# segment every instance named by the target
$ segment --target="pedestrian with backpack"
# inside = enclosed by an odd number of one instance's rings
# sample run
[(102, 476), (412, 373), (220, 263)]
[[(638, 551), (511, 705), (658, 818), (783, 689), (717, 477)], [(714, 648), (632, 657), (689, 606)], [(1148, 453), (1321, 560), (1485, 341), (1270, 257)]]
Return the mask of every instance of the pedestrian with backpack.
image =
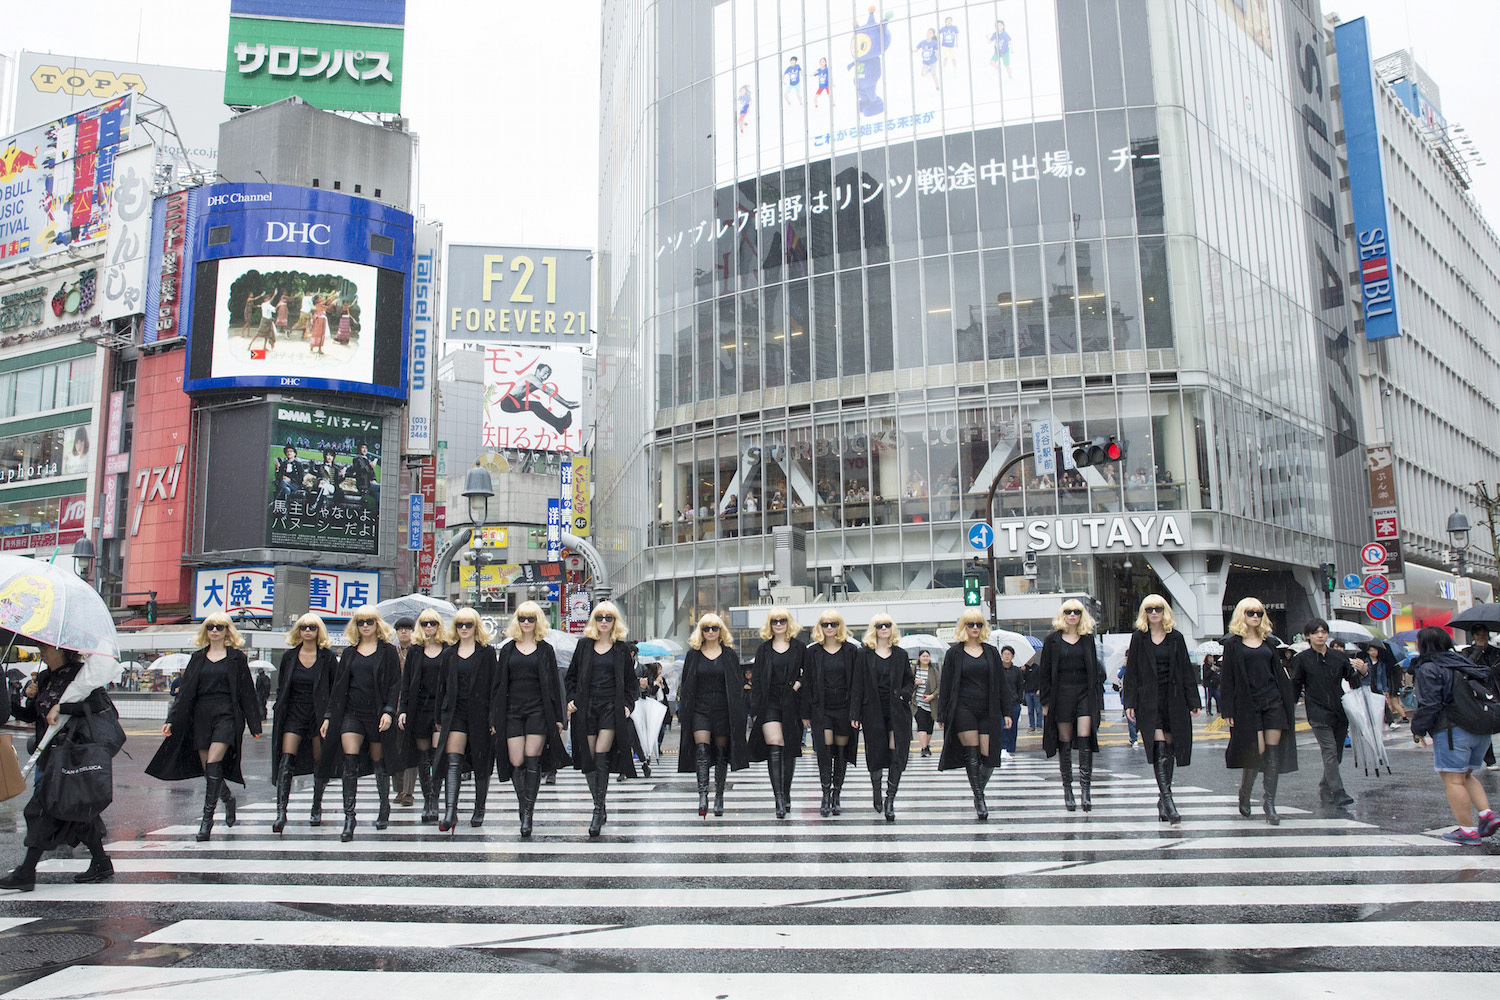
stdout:
[(1449, 805), (1459, 826), (1441, 837), (1455, 844), (1476, 845), (1500, 829), (1500, 820), (1491, 809), (1485, 791), (1472, 773), (1481, 766), (1492, 735), (1500, 729), (1500, 669), (1477, 665), (1454, 650), (1451, 638), (1444, 629), (1428, 626), (1418, 633), (1419, 656), (1414, 665), (1417, 705), (1412, 724), (1413, 738), (1420, 743), (1427, 735), (1433, 736), (1434, 766), (1442, 778)]

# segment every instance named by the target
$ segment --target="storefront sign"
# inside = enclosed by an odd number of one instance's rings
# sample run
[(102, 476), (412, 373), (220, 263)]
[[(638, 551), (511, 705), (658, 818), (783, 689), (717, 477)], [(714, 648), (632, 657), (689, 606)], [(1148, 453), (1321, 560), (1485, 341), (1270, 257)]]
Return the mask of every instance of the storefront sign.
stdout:
[(100, 535), (102, 539), (112, 539), (116, 537), (118, 525), (117, 514), (120, 476), (115, 475), (106, 475), (103, 480), (100, 492)]
[(590, 333), (588, 314), (592, 281), (592, 254), (585, 250), (550, 248), (449, 244), (446, 283), (444, 290), (445, 335), (452, 341), (553, 344), (587, 344)]
[(89, 426), (85, 424), (33, 432), (0, 438), (0, 486), (34, 482), (67, 476), (88, 474), (93, 468)]
[(112, 391), (109, 397), (106, 436), (106, 456), (119, 456), (121, 449), (124, 413), (125, 403), (125, 393), (121, 391)]
[(581, 538), (589, 537), (591, 529), (591, 492), (590, 488), (591, 460), (585, 457), (574, 457), (573, 462), (573, 506), (572, 533)]
[[(193, 616), (200, 619), (216, 611), (232, 614), (239, 612), (260, 616), (272, 614), (275, 595), (275, 568), (271, 566), (243, 566), (227, 568), (197, 570), (195, 574)], [(314, 568), (310, 570), (309, 610), (331, 618), (349, 618), (359, 607), (379, 601), (379, 573), (371, 571), (329, 570)]]
[(149, 343), (182, 335), (179, 325), (182, 285), (182, 278), (188, 271), (185, 255), (189, 192), (179, 191), (157, 201), (153, 207), (153, 232), (155, 239), (153, 246), (146, 294), (145, 323), (142, 342)]
[(997, 557), (1018, 557), (1030, 549), (1038, 554), (1081, 553), (1117, 553), (1152, 550), (1178, 551), (1188, 546), (1176, 513), (1078, 516), (1007, 521), (996, 524), (995, 553)]
[(86, 520), (86, 498), (82, 495), (60, 498), (49, 498), (0, 504), (0, 551), (38, 550), (69, 545), (84, 536)]

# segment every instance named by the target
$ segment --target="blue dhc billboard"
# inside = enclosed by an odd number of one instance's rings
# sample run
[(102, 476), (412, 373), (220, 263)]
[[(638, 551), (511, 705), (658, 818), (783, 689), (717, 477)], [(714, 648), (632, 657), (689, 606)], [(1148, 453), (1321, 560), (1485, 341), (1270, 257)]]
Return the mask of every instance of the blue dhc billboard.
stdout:
[(220, 184), (190, 191), (190, 269), (183, 274), (179, 325), (189, 338), (184, 386), (187, 392), (243, 388), (317, 389), (405, 399), (414, 236), (412, 216), (377, 202), (332, 191), (284, 185)]
[(1375, 102), (1378, 84), (1374, 75), (1365, 20), (1360, 18), (1337, 25), (1335, 31), (1345, 136), (1348, 160), (1366, 339), (1377, 340), (1400, 336), (1395, 275), (1390, 252), (1386, 194)]

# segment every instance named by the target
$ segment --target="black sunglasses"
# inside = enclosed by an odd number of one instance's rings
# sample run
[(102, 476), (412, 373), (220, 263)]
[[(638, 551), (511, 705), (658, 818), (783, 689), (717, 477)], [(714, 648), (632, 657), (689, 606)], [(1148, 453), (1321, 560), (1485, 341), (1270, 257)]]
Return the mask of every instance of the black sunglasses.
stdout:
[[(516, 620), (520, 623), (532, 623), (536, 621), (536, 616), (532, 615), (517, 615)], [(472, 623), (464, 623), (467, 625)]]
[(889, 629), (893, 628), (893, 623), (888, 622), (875, 623), (874, 628), (878, 630), (883, 629)]
[(1160, 605), (1152, 605), (1145, 608), (1146, 613), (1162, 613), (1165, 611), (1165, 607)]
[(1062, 613), (1066, 616), (1081, 616), (1082, 612), (1077, 609), (1065, 609)]
[[(314, 624), (304, 624), (299, 627), (301, 631), (318, 631), (318, 626)], [(222, 627), (220, 626), (212, 626), (215, 627)]]
[(429, 621), (424, 621), (420, 623), (424, 628), (435, 628), (440, 626), (441, 622)]
[(701, 631), (704, 633), (718, 633), (722, 629), (717, 625), (706, 625), (701, 627)]
[(1265, 613), (1263, 610), (1248, 610), (1244, 613), (1246, 617), (1263, 617)]
[(469, 621), (455, 622), (455, 628), (475, 628), (476, 623)]
[(834, 622), (821, 622), (820, 625), (822, 628), (829, 629), (835, 629), (838, 627), (838, 623)]
[(372, 618), (360, 618), (355, 620), (357, 625), (372, 625), (376, 623), (376, 619)]
[(612, 623), (616, 620), (615, 616), (606, 614), (604, 615), (595, 615), (594, 620), (598, 622), (608, 622)]
[(783, 617), (770, 618), (770, 624), (775, 625), (783, 625), (788, 623), (788, 618)]
[(222, 631), (227, 630), (228, 626), (223, 624), (215, 623), (205, 625), (206, 631)]
[(965, 627), (972, 629), (978, 629), (983, 627), (983, 622), (968, 622)]

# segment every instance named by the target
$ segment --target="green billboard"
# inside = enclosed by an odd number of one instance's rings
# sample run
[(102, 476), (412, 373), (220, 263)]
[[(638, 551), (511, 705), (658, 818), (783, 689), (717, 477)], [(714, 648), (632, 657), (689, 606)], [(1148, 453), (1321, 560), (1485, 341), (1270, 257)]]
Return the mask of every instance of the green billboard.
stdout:
[(241, 107), (266, 105), (295, 96), (322, 110), (399, 114), (400, 110), (404, 28), (394, 27), (231, 16), (226, 60), (224, 103)]

